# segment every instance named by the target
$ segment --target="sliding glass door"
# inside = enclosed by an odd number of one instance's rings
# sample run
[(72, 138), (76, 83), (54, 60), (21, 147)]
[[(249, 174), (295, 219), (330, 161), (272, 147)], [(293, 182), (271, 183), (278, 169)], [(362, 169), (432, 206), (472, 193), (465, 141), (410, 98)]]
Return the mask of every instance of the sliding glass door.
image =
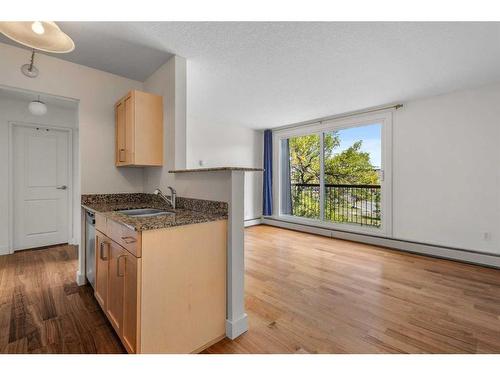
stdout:
[(381, 214), (380, 200), (381, 186), (381, 160), (382, 148), (380, 124), (372, 124), (364, 126), (358, 126), (324, 133), (324, 220), (334, 222), (379, 227)]
[(283, 131), (277, 133), (279, 161), (279, 215), (291, 219), (315, 223), (357, 231), (388, 232), (390, 220), (390, 188), (385, 179), (388, 170), (390, 171), (389, 145), (390, 127), (390, 116), (386, 115), (353, 122), (346, 120)]
[(320, 136), (315, 134), (307, 135), (287, 138), (282, 140), (282, 157), (283, 161), (282, 166), (282, 179), (283, 183), (282, 206), (282, 214), (315, 219), (320, 219), (320, 155), (321, 151)]

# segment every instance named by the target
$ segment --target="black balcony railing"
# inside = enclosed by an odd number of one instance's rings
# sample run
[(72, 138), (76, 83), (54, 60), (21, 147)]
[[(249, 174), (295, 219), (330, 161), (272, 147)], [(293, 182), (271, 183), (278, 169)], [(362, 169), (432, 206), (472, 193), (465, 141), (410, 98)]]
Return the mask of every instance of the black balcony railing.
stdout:
[[(337, 184), (325, 184), (324, 209), (324, 220), (329, 221), (379, 227), (381, 219), (381, 212), (380, 208), (381, 198), (381, 192), (380, 185), (359, 185)], [(320, 184), (302, 184), (298, 183), (291, 185), (291, 214), (295, 216), (320, 219)]]

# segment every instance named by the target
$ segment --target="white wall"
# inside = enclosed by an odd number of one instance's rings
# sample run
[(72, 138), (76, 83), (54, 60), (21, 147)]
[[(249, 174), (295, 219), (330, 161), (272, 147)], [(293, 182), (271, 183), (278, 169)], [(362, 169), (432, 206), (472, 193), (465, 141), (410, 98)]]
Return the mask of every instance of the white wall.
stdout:
[(158, 180), (163, 173), (176, 168), (181, 169), (185, 168), (186, 150), (186, 121), (185, 117), (186, 109), (186, 60), (178, 56), (173, 56), (144, 82), (144, 91), (151, 92), (163, 96), (164, 126), (164, 168), (148, 168), (146, 171), (146, 178), (153, 178), (154, 175)]
[[(234, 127), (229, 124), (211, 124), (196, 117), (189, 109), (189, 96), (186, 87), (186, 61), (178, 57), (170, 60), (144, 83), (127, 79), (44, 55), (36, 56), (40, 75), (36, 80), (23, 77), (18, 68), (30, 58), (28, 51), (0, 43), (0, 84), (79, 100), (79, 116), (82, 193), (141, 192), (173, 185), (178, 189), (179, 195), (227, 201), (229, 174), (179, 175), (168, 174), (168, 169), (198, 166), (198, 161), (203, 160), (206, 166), (262, 166), (262, 132)], [(500, 137), (500, 84), (410, 102), (394, 114), (393, 143), (393, 237), (401, 239), (496, 253), (500, 253), (500, 169), (500, 155), (497, 144)], [(165, 166), (161, 168), (114, 168), (114, 102), (133, 87), (159, 93), (165, 96)], [(261, 174), (246, 174), (245, 219), (261, 216)], [(7, 137), (0, 133), (0, 152), (4, 152)], [(5, 241), (5, 234), (0, 231), (0, 247)], [(5, 166), (0, 165), (0, 175), (5, 176)], [(5, 209), (5, 201), (0, 200), (0, 208)]]
[[(146, 168), (144, 175), (144, 190), (150, 192), (157, 188), (164, 190), (170, 185), (175, 187), (179, 196), (228, 202), (228, 261), (227, 300), (228, 304), (226, 326), (226, 335), (232, 339), (249, 329), (244, 304), (244, 251), (243, 222), (244, 218), (243, 205), (243, 196), (244, 173), (224, 171), (218, 172), (203, 172), (172, 174), (167, 172), (172, 169), (184, 169), (186, 165), (186, 160), (188, 156), (187, 145), (190, 134), (187, 129), (187, 83), (186, 60), (175, 55), (144, 82), (144, 90), (162, 95), (164, 99), (164, 165), (160, 168)], [(213, 143), (207, 139), (198, 146), (204, 147)], [(228, 158), (236, 157), (237, 150), (229, 153)], [(219, 145), (225, 147), (229, 145)]]
[[(36, 65), (41, 73), (34, 80), (21, 74), (19, 67), (29, 61), (30, 53), (23, 49), (0, 43), (0, 85), (10, 87), (39, 92), (61, 97), (72, 98), (79, 101), (78, 112), (79, 144), (76, 149), (80, 152), (79, 157), (80, 164), (77, 169), (80, 175), (76, 176), (75, 197), (81, 193), (143, 192), (143, 170), (139, 168), (119, 169), (114, 166), (114, 140), (115, 136), (114, 113), (114, 103), (127, 92), (131, 89), (142, 89), (142, 83), (45, 55), (36, 55)], [(76, 243), (80, 238), (80, 224), (81, 216), (75, 211), (75, 228), (74, 232)], [(83, 268), (80, 260), (79, 268)], [(75, 206), (80, 202), (75, 201)]]
[[(77, 146), (78, 129), (76, 104), (74, 108), (68, 108), (51, 105), (49, 110), (45, 116), (35, 116), (28, 112), (28, 101), (14, 98), (10, 98), (2, 96), (0, 99), (0, 210), (3, 214), (0, 217), (0, 254), (6, 254), (10, 251), (8, 247), (9, 241), (8, 234), (9, 226), (7, 213), (9, 205), (9, 169), (8, 164), (9, 158), (8, 151), (9, 153), (8, 140), (9, 122), (30, 123), (65, 128), (73, 129), (73, 147)], [(74, 223), (72, 231), (76, 237), (78, 230), (78, 223)], [(79, 208), (79, 203), (74, 205), (73, 210)], [(74, 150), (74, 156), (78, 156), (78, 149)], [(74, 177), (73, 184), (76, 182)]]
[[(196, 177), (185, 175), (173, 175), (168, 173), (169, 169), (186, 167), (186, 159), (195, 161), (188, 165), (193, 168), (201, 157), (206, 161), (206, 166), (219, 166), (224, 165), (253, 167), (262, 165), (262, 137), (260, 132), (249, 129), (219, 126), (215, 132), (228, 136), (216, 138), (211, 130), (198, 121), (186, 120), (188, 109), (186, 60), (177, 56), (171, 59), (143, 83), (135, 81), (44, 55), (37, 55), (36, 64), (40, 71), (40, 76), (32, 80), (20, 74), (19, 67), (28, 60), (29, 54), (26, 50), (0, 43), (0, 85), (40, 92), (79, 100), (80, 158), (80, 181), (81, 193), (150, 192), (159, 187), (164, 189), (169, 185), (175, 186), (181, 196), (221, 200), (228, 200), (227, 182), (231, 179), (229, 174), (209, 174)], [(115, 168), (114, 163), (114, 102), (132, 88), (142, 89), (163, 95), (165, 106), (165, 166), (161, 168)], [(261, 215), (261, 177), (259, 172), (246, 175), (245, 218), (250, 219)]]
[(168, 173), (168, 170), (185, 168), (186, 152), (186, 109), (186, 59), (175, 55), (163, 65), (144, 82), (144, 90), (163, 96), (164, 102), (164, 165), (160, 168), (145, 168), (144, 175), (144, 192), (153, 192), (157, 187), (167, 193), (167, 186), (172, 186), (176, 189), (179, 196), (195, 198), (216, 200), (228, 202), (230, 198), (230, 173), (214, 173), (174, 174)]
[[(448, 251), (434, 249), (432, 254), (447, 257), (455, 251), (458, 259), (465, 259), (457, 249), (500, 255), (500, 149), (498, 145), (500, 140), (500, 84), (491, 85), (408, 102), (400, 109), (393, 112), (392, 139), (390, 143), (392, 147), (392, 228), (385, 233), (370, 233), (376, 236), (383, 236), (395, 240), (410, 241), (417, 244), (402, 246), (398, 241), (397, 248), (426, 248), (418, 244), (434, 245), (452, 248)], [(273, 178), (277, 178), (279, 171), (275, 168)], [(326, 231), (336, 237), (335, 231)], [(274, 197), (275, 203), (279, 197)]]
[[(393, 234), (395, 238), (500, 254), (500, 104), (500, 84), (488, 86), (406, 103), (404, 108), (394, 112), (393, 139)], [(484, 240), (484, 232), (488, 232), (491, 238)]]
[[(191, 168), (200, 168), (199, 161), (203, 161), (203, 167), (235, 166), (248, 167), (263, 167), (263, 132), (247, 128), (232, 126), (228, 124), (224, 126), (220, 124), (207, 124), (199, 119), (188, 117), (187, 166)], [(245, 177), (245, 220), (260, 218), (262, 214), (262, 172), (246, 172)]]
[(80, 158), (81, 188), (81, 193), (142, 192), (143, 182), (143, 171), (139, 168), (115, 168), (114, 163), (114, 139), (115, 135), (114, 114), (114, 103), (130, 89), (142, 89), (142, 83), (45, 55), (37, 55), (35, 64), (40, 71), (39, 77), (32, 79), (21, 74), (20, 66), (29, 60), (30, 52), (23, 49), (0, 43), (0, 84), (12, 87), (47, 93), (52, 95), (79, 99), (80, 155), (85, 156)]
[[(164, 166), (160, 168), (145, 168), (145, 178), (144, 191), (151, 192), (158, 187), (164, 190), (170, 185), (176, 188), (179, 196), (226, 201), (230, 200), (230, 173), (169, 174), (167, 170), (199, 167), (198, 160), (203, 159), (205, 163), (204, 167), (237, 166), (253, 167), (262, 165), (262, 132), (232, 126), (206, 127), (189, 115), (189, 95), (187, 85), (188, 74), (186, 60), (176, 55), (160, 68), (144, 82), (144, 90), (164, 96)], [(261, 217), (261, 173), (245, 173), (245, 219)]]

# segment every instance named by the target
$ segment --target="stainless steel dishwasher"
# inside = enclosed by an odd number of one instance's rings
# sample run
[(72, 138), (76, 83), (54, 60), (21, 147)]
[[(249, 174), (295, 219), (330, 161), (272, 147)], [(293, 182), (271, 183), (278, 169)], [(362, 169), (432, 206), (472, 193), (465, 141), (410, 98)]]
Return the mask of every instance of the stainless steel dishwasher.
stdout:
[(86, 268), (86, 277), (88, 281), (92, 286), (95, 290), (95, 217), (94, 213), (87, 211), (86, 214), (86, 254), (85, 258)]

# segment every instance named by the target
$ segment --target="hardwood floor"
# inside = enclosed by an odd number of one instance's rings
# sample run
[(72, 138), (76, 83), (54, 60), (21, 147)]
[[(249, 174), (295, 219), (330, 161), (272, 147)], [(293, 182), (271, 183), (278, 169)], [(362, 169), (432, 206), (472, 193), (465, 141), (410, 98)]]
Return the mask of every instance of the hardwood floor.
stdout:
[(12, 255), (0, 256), (0, 353), (124, 353), (125, 351), (110, 325), (94, 299), (91, 287), (87, 286), (79, 287), (75, 282), (77, 263), (77, 251), (75, 246), (64, 245), (43, 249), (18, 252)]
[[(246, 302), (250, 330), (232, 342), (227, 338), (207, 349), (204, 353), (500, 353), (500, 270), (414, 255), (363, 244), (333, 239), (266, 226), (246, 228)], [(77, 263), (75, 247), (59, 246), (50, 249), (27, 251), (0, 257), (0, 353), (121, 353), (125, 351), (93, 298), (90, 287), (78, 287), (74, 281)]]
[(246, 229), (245, 245), (246, 277), (246, 304), (250, 328), (248, 332), (233, 341), (226, 339), (207, 349), (206, 353), (500, 353), (500, 270), (404, 253), (372, 246), (286, 230), (268, 226), (259, 226)]

